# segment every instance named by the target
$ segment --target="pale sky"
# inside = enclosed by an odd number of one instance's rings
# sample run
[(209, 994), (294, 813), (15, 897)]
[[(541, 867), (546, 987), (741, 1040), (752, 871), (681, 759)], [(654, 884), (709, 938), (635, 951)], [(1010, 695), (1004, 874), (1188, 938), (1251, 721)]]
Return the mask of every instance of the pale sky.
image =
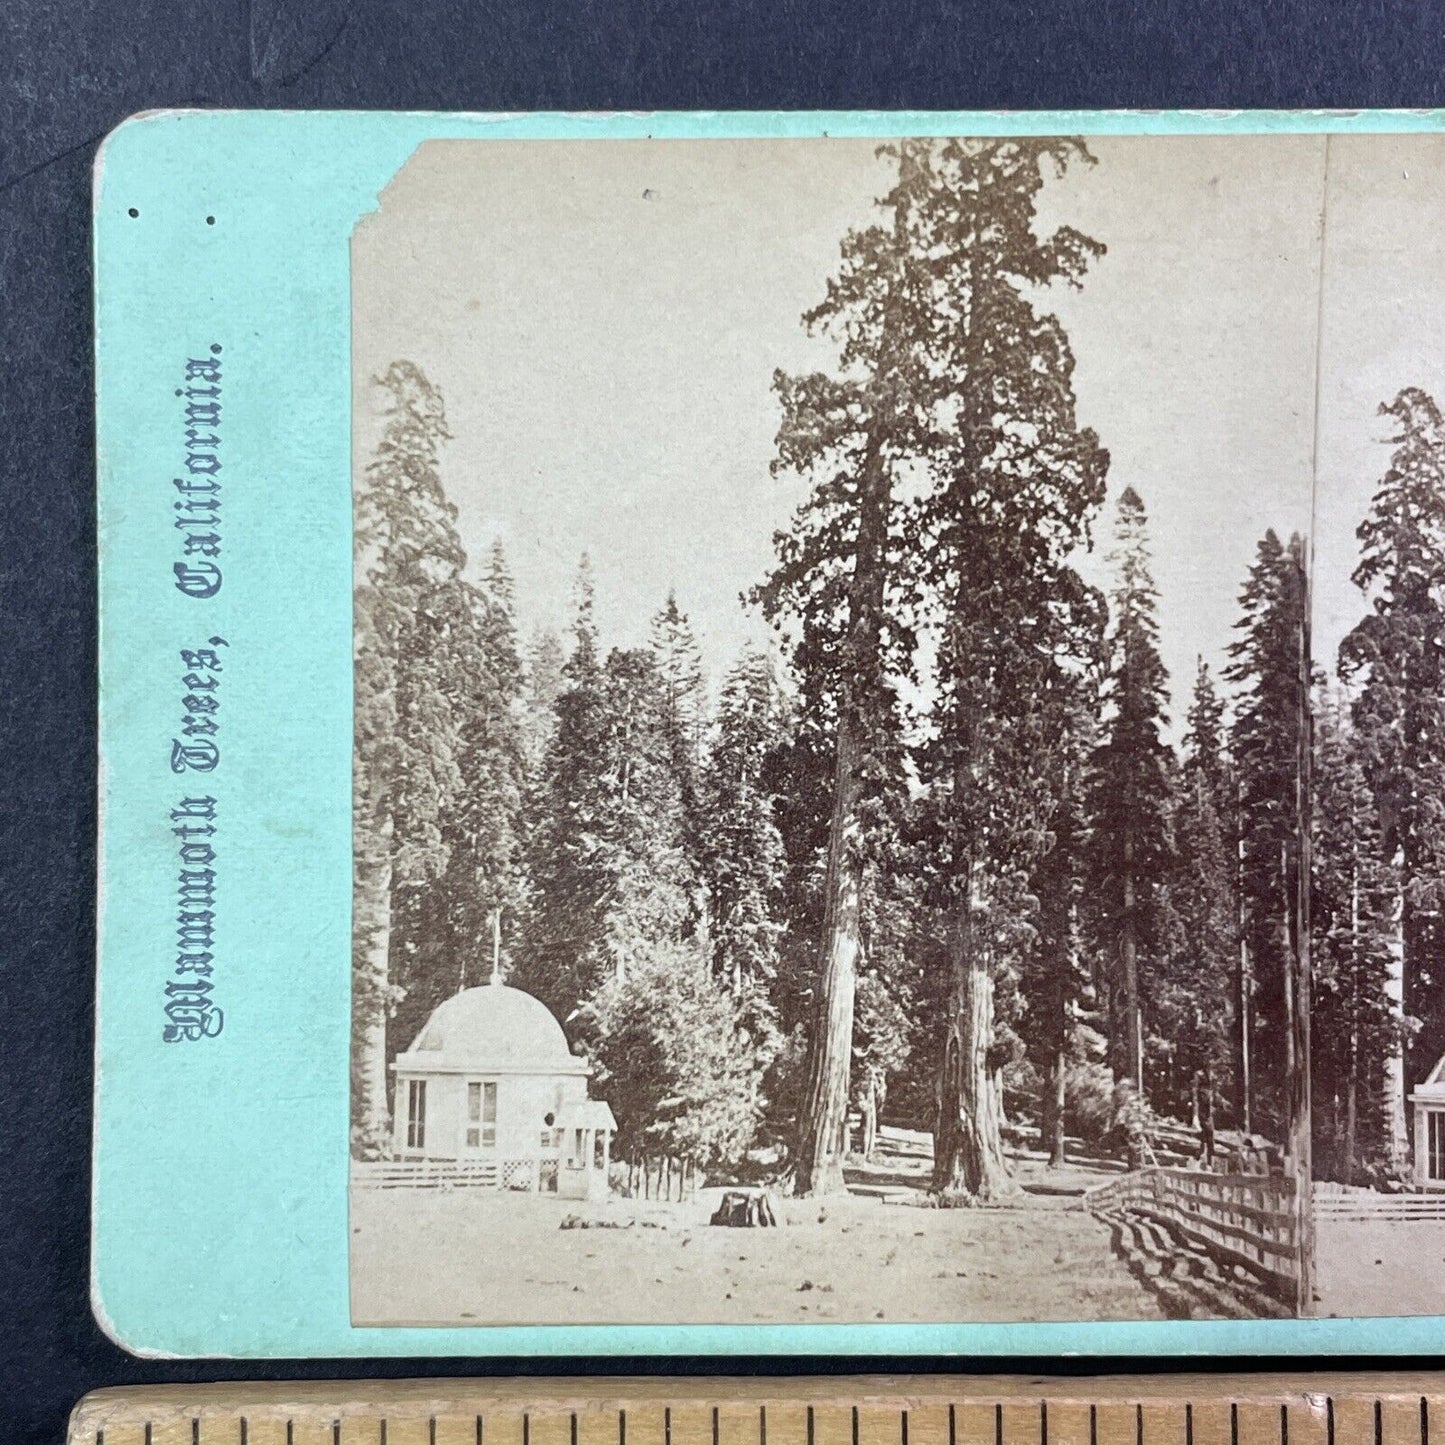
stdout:
[[(603, 645), (638, 643), (670, 586), (693, 619), (714, 684), (745, 638), (765, 635), (737, 598), (769, 570), (773, 536), (807, 491), (796, 478), (768, 475), (778, 418), (772, 372), (829, 365), (827, 346), (804, 338), (798, 316), (821, 297), (847, 226), (867, 221), (890, 176), (872, 141), (430, 141), (411, 158), (352, 240), (358, 465), (377, 434), (366, 380), (398, 357), (415, 361), (443, 391), (452, 432), (442, 472), (474, 559), (500, 535), (516, 575), (520, 625), (566, 628), (578, 555), (591, 553)], [(1348, 579), (1355, 553), (1354, 530), (1387, 459), (1377, 405), (1413, 383), (1445, 400), (1445, 138), (1334, 137), (1329, 144), (1323, 307), (1320, 286), (1323, 137), (1100, 138), (1089, 143), (1099, 163), (1046, 186), (1039, 225), (1073, 224), (1109, 247), (1080, 291), (1052, 298), (1074, 344), (1079, 412), (1113, 457), (1097, 553), (1106, 552), (1113, 497), (1132, 484), (1150, 511), (1163, 650), (1181, 715), (1198, 653), (1218, 667), (1230, 639), (1238, 591), (1263, 529), (1309, 531), (1317, 356), (1322, 366), (1316, 573), (1316, 660), (1327, 663), (1362, 606)], [(1099, 554), (1083, 563), (1092, 580), (1107, 580)]]

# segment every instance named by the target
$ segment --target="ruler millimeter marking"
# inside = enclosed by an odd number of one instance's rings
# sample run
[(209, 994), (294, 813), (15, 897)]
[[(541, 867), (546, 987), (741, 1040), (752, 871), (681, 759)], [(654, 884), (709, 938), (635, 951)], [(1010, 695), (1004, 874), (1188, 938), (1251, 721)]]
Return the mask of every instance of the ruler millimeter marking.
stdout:
[(1359, 1373), (1040, 1378), (1010, 1377), (905, 1377), (481, 1380), (279, 1383), (266, 1382), (105, 1390), (86, 1396), (72, 1415), (68, 1445), (1430, 1445), (1431, 1416), (1445, 1421), (1445, 1376), (1441, 1373)]

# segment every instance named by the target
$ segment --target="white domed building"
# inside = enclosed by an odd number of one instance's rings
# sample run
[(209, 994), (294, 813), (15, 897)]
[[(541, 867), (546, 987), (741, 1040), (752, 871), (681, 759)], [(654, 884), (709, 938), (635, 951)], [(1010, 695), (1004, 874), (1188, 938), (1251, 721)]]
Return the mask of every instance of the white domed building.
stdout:
[(437, 1007), (412, 1045), (395, 1059), (394, 1154), (401, 1161), (457, 1161), (471, 1182), (489, 1182), (500, 1188), (539, 1190), (577, 1199), (606, 1199), (611, 1138), (617, 1126), (607, 1103), (588, 1098), (589, 1065), (572, 1054), (560, 1023), (540, 1000), (525, 992), (496, 981), (461, 991)]

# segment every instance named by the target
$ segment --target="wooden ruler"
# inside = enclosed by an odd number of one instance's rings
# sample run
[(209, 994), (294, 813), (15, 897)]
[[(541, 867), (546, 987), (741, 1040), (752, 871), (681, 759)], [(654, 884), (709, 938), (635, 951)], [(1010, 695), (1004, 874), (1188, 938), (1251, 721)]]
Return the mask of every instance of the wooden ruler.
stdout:
[(87, 1396), (72, 1414), (69, 1445), (1429, 1445), (1433, 1418), (1437, 1441), (1445, 1441), (1445, 1371), (1426, 1374), (1378, 1373), (1065, 1377), (606, 1378), (234, 1384), (105, 1390)]

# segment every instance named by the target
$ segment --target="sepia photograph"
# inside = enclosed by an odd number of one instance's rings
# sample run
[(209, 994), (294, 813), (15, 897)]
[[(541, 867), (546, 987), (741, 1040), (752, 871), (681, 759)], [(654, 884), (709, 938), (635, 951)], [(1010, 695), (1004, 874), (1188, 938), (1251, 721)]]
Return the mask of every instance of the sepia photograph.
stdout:
[(353, 1325), (997, 1323), (1445, 1314), (1445, 136), (1284, 134), (424, 142), (352, 233), (354, 704), (349, 1264)]

